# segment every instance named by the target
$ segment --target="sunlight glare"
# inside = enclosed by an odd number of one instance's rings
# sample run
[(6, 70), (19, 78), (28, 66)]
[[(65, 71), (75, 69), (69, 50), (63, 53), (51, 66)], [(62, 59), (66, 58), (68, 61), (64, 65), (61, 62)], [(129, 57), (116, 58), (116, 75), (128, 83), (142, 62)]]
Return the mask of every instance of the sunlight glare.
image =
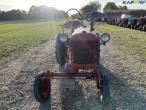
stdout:
[(66, 11), (70, 8), (75, 8), (79, 9), (80, 7), (85, 5), (86, 3), (87, 5), (88, 0), (77, 0), (79, 1), (71, 0), (14, 0), (15, 7), (28, 10), (32, 5), (41, 6), (39, 5), (44, 5), (57, 8), (58, 9), (60, 9)]

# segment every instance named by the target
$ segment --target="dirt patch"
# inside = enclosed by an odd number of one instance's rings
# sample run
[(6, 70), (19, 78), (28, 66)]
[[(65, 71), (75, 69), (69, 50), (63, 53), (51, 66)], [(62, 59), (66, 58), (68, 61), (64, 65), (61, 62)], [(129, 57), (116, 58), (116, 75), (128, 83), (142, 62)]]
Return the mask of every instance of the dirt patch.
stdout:
[(143, 61), (141, 57), (140, 58), (137, 54), (133, 54), (133, 52), (128, 50), (123, 51), (115, 45), (115, 43), (111, 41), (106, 47), (103, 47), (101, 54), (101, 60), (104, 68), (103, 69), (104, 71), (108, 72), (110, 77), (111, 91), (112, 98), (115, 102), (116, 108), (118, 110), (144, 110), (146, 107), (146, 65), (145, 61)]
[(45, 42), (42, 42), (34, 47), (25, 52), (20, 55), (4, 60), (1, 61), (0, 81), (1, 81), (0, 86), (2, 87), (0, 90), (0, 103), (1, 107), (0, 108), (3, 110), (12, 109), (31, 110), (37, 108), (38, 104), (38, 103), (35, 102), (33, 97), (32, 86), (34, 78), (37, 73), (41, 71), (45, 71), (49, 69), (52, 70), (53, 67), (54, 69), (55, 57), (53, 56), (54, 54), (54, 48), (51, 47), (54, 47), (54, 38), (51, 38)]

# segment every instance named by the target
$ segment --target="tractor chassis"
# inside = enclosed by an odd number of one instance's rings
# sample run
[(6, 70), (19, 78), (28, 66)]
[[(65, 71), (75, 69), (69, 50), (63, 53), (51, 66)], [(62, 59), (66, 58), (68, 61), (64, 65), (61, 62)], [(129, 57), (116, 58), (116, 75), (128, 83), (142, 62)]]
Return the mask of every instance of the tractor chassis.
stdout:
[(107, 105), (109, 102), (110, 94), (109, 87), (109, 83), (107, 74), (98, 72), (97, 71), (95, 72), (82, 72), (80, 73), (76, 72), (78, 73), (62, 72), (52, 72), (48, 71), (46, 72), (42, 72), (36, 76), (34, 83), (34, 94), (35, 98), (38, 102), (43, 103), (49, 100), (51, 100), (51, 94), (50, 96), (51, 90), (51, 79), (91, 79), (96, 81), (96, 87), (98, 91), (97, 94), (98, 92), (99, 97), (104, 97), (100, 99), (100, 102), (105, 105)]
[(41, 74), (43, 74), (43, 75), (41, 79), (42, 79), (43, 84), (46, 85), (44, 84), (46, 81), (46, 83), (52, 79), (95, 79), (96, 81), (97, 89), (101, 89), (101, 85), (102, 86), (100, 83), (101, 79), (100, 77), (100, 73), (99, 72), (95, 72), (89, 73), (88, 72), (84, 73), (74, 73), (60, 72), (52, 72), (48, 71)]

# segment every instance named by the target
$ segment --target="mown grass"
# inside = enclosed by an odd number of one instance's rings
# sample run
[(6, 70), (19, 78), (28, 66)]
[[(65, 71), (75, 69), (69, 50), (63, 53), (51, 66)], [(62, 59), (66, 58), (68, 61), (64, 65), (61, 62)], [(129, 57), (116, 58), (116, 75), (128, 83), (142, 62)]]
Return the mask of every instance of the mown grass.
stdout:
[(100, 23), (96, 25), (97, 30), (99, 30), (101, 32), (106, 32), (110, 34), (111, 35), (111, 39), (117, 44), (119, 45), (116, 45), (125, 49), (131, 49), (135, 51), (137, 53), (141, 55), (146, 57), (146, 32), (142, 32), (138, 30), (134, 30), (126, 28), (116, 26), (112, 25), (109, 25), (104, 23)]
[(63, 20), (61, 21), (39, 21), (37, 20), (33, 21), (25, 20), (27, 21), (22, 21), (4, 22), (0, 22), (0, 58), (9, 56), (13, 53), (18, 52), (26, 48), (31, 46), (37, 42), (42, 41), (40, 40), (46, 39), (50, 36), (52, 36), (54, 35), (60, 30), (58, 26), (60, 24), (62, 24)]

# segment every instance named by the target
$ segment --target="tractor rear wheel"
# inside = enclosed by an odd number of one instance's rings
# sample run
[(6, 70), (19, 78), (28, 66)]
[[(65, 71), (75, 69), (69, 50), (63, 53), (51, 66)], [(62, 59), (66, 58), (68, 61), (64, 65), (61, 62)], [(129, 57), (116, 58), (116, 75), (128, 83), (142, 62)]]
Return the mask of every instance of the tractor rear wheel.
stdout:
[(96, 60), (97, 64), (100, 64), (100, 46), (98, 44), (97, 49), (97, 62)]
[(109, 81), (108, 75), (104, 73), (101, 73), (101, 78), (100, 83), (101, 87), (99, 93), (100, 102), (104, 105), (108, 105), (109, 103), (110, 98), (110, 94)]
[(66, 63), (67, 50), (65, 46), (65, 43), (61, 42), (59, 39), (59, 35), (58, 34), (56, 41), (56, 52), (55, 50), (56, 55), (56, 59), (58, 64), (63, 65)]
[(134, 29), (134, 25), (131, 25), (130, 28), (133, 29)]
[(43, 82), (44, 79), (43, 78), (45, 73), (42, 73), (38, 74), (35, 78), (33, 87), (34, 95), (35, 99), (40, 103), (44, 103), (50, 100), (51, 98), (50, 99), (51, 87), (51, 81), (50, 80), (44, 81)]
[(137, 24), (136, 26), (135, 24), (134, 29), (137, 30), (138, 28)]
[(146, 33), (146, 24), (143, 28), (143, 32), (144, 30)]

